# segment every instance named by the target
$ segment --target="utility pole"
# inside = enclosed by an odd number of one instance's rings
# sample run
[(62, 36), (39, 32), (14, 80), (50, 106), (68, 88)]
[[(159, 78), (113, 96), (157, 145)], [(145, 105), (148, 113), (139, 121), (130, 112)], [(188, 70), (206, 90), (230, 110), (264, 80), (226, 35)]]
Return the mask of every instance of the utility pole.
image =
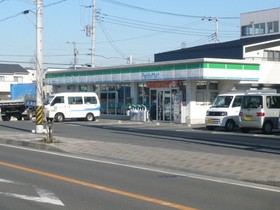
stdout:
[(96, 43), (96, 0), (93, 0), (92, 3), (92, 22), (91, 39), (91, 67), (94, 68), (95, 68), (95, 53), (96, 45), (95, 47)]
[(73, 63), (74, 61), (73, 66), (75, 70), (78, 62), (77, 56), (78, 52), (76, 45), (76, 42), (68, 42), (70, 41), (66, 42), (69, 44), (73, 44), (73, 51), (74, 59)]
[(218, 42), (219, 44), (219, 37), (218, 24), (218, 17), (216, 17), (214, 18), (215, 22), (215, 34), (216, 40), (215, 38), (217, 44)]
[(214, 34), (215, 38), (215, 42), (218, 43), (219, 43), (219, 33), (218, 29), (219, 31), (218, 26), (218, 17), (206, 17), (206, 16), (202, 18), (202, 20), (215, 21), (215, 33)]
[(43, 25), (42, 21), (43, 17), (43, 0), (36, 0), (36, 52), (37, 50), (36, 57), (36, 82), (37, 84), (36, 101), (37, 106), (36, 111), (36, 133), (43, 133), (44, 129), (44, 124), (43, 126), (44, 121), (43, 104), (43, 66), (42, 45), (42, 37)]
[(89, 6), (85, 6), (85, 8), (92, 8), (92, 17), (91, 24), (86, 25), (85, 29), (87, 38), (88, 37), (91, 37), (91, 48), (89, 50), (92, 52), (90, 53), (91, 59), (91, 64), (90, 64), (92, 68), (95, 68), (95, 64), (96, 44), (96, 16), (97, 12), (96, 7), (96, 0), (92, 0), (92, 4)]

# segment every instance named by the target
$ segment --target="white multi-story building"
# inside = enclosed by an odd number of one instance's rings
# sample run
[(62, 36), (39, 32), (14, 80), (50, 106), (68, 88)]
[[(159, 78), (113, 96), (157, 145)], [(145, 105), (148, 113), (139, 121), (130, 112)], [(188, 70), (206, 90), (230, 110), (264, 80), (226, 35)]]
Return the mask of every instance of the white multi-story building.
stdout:
[[(280, 8), (275, 8), (273, 9), (265, 10), (246, 13), (241, 14), (240, 17), (241, 35), (241, 39), (250, 38), (254, 38), (280, 34), (279, 27), (280, 29)], [(255, 60), (259, 58), (263, 60), (274, 61), (280, 61), (280, 39), (276, 40), (267, 40), (263, 42), (256, 43), (247, 47), (247, 49), (252, 49), (247, 51), (244, 57), (246, 59), (254, 58)]]
[(10, 86), (11, 84), (24, 83), (30, 83), (34, 82), (34, 77), (35, 79), (34, 72), (31, 71), (31, 72), (28, 71), (24, 68), (17, 64), (0, 64), (0, 100), (3, 99), (8, 99), (10, 94)]
[(243, 38), (255, 36), (261, 36), (275, 34), (279, 34), (280, 9), (280, 8), (275, 8), (273, 9), (265, 10), (252, 12), (244, 13), (243, 12), (240, 16), (241, 36), (241, 38)]

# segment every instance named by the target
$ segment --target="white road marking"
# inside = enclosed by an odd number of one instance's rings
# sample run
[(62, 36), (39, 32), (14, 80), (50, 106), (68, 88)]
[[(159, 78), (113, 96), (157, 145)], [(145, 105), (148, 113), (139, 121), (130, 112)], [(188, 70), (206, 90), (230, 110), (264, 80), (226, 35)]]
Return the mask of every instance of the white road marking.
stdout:
[[(25, 195), (13, 193), (4, 192), (0, 192), (0, 196), (1, 195), (8, 197), (16, 198), (25, 200), (34, 201), (32, 202), (46, 203), (54, 205), (64, 206), (64, 205), (60, 199), (55, 196), (55, 194), (47, 190), (43, 189), (37, 188), (33, 186), (38, 194), (39, 195), (38, 197), (34, 196)], [(21, 184), (23, 183), (18, 183), (13, 181), (4, 179), (0, 179), (0, 182), (4, 183), (17, 184)]]
[(5, 183), (16, 183), (14, 181), (3, 179), (0, 178), (0, 182)]

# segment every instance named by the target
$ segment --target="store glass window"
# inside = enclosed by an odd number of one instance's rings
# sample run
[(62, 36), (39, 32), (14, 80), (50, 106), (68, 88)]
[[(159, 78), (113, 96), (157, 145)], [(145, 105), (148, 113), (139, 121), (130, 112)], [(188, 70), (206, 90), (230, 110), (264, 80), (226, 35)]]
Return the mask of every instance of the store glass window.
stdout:
[(210, 81), (209, 84), (209, 90), (218, 90), (218, 81)]
[(186, 101), (186, 81), (180, 81), (179, 84), (179, 91), (182, 95), (182, 102), (185, 103)]
[(131, 99), (130, 90), (130, 86), (127, 84), (121, 84), (116, 86), (116, 90), (118, 95), (117, 114), (124, 115), (126, 114), (126, 112), (131, 105)]
[(218, 94), (218, 81), (197, 81), (196, 84), (196, 104), (199, 105), (207, 105), (212, 104)]
[(104, 114), (125, 115), (127, 110), (130, 105), (131, 107), (131, 96), (130, 92), (131, 88), (130, 88), (129, 84), (119, 84), (117, 85), (101, 85), (100, 88), (101, 89), (100, 93), (101, 109), (101, 113)]
[(79, 91), (83, 92), (87, 92), (88, 90), (88, 89), (87, 85), (79, 85)]
[(204, 105), (206, 103), (205, 96), (205, 92), (199, 91), (197, 91), (196, 96), (196, 101), (197, 105)]
[(198, 91), (199, 90), (206, 90), (207, 88), (207, 82), (205, 81), (197, 81), (196, 86)]
[(149, 105), (149, 89), (146, 84), (147, 83), (139, 83), (138, 86), (138, 104), (145, 105), (147, 108)]

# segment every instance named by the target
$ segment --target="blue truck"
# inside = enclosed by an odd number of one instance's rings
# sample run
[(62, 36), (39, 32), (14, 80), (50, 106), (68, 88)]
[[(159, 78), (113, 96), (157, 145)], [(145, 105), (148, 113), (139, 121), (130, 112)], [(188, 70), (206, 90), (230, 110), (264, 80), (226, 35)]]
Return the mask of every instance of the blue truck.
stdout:
[(0, 100), (0, 109), (1, 117), (3, 121), (8, 121), (13, 117), (18, 119), (19, 120), (31, 120), (34, 115), (35, 117), (36, 111), (36, 93), (37, 89), (36, 87), (36, 83), (23, 83), (21, 84), (11, 84), (10, 88), (11, 92), (10, 100)]

